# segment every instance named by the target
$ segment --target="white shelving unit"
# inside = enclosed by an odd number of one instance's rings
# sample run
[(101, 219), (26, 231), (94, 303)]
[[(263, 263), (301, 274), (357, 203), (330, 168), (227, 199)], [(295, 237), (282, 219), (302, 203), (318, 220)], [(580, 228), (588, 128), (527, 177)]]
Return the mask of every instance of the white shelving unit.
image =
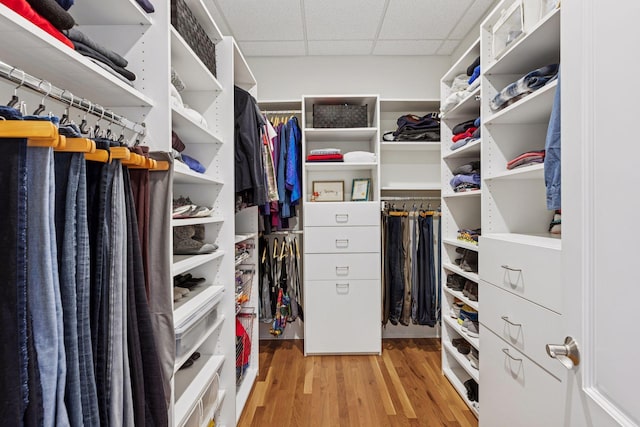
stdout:
[[(479, 312), (479, 301), (472, 301), (459, 291), (454, 291), (446, 286), (448, 275), (455, 274), (477, 284), (479, 280), (477, 272), (467, 272), (453, 262), (462, 255), (456, 251), (462, 249), (475, 254), (479, 253), (479, 246), (458, 239), (458, 229), (479, 229), (481, 222), (481, 197), (483, 190), (470, 191), (455, 193), (450, 184), (453, 175), (452, 171), (461, 165), (480, 160), (482, 148), (482, 140), (474, 141), (454, 151), (450, 150), (453, 134), (452, 129), (459, 123), (469, 120), (473, 120), (480, 116), (480, 93), (484, 94), (484, 88), (478, 87), (442, 116), (441, 121), (442, 151), (441, 161), (442, 171), (441, 179), (442, 183), (442, 291), (441, 297), (443, 325), (442, 330), (442, 368), (443, 372), (476, 416), (478, 416), (478, 406), (467, 398), (464, 382), (471, 378), (480, 384), (480, 372), (472, 367), (466, 355), (461, 355), (451, 343), (453, 339), (462, 337), (472, 345), (475, 349), (479, 351), (479, 339), (468, 335), (450, 314), (454, 300), (459, 300)], [(441, 79), (441, 91), (442, 103), (452, 93), (451, 86), (454, 78), (461, 74), (466, 75), (467, 68), (481, 54), (480, 41), (478, 38), (452, 66)]]

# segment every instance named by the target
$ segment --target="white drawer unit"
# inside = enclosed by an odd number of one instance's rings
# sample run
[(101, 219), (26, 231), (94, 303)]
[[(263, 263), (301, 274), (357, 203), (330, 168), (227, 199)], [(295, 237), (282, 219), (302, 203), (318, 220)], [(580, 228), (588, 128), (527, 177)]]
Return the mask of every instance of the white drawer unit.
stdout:
[(306, 226), (320, 227), (345, 226), (376, 226), (380, 224), (380, 206), (379, 202), (331, 203), (333, 202), (317, 202), (305, 204), (305, 215), (304, 222)]
[(560, 290), (561, 274), (561, 253), (559, 249), (526, 244), (484, 236), (480, 238), (482, 250), (482, 255), (479, 259), (479, 275), (482, 279), (499, 287), (561, 314), (561, 294)]
[(305, 237), (305, 253), (380, 253), (380, 230), (379, 226), (368, 226), (366, 227), (304, 227)]
[[(379, 353), (381, 345), (380, 310), (380, 303), (379, 281), (361, 280), (334, 280), (330, 281), (305, 281), (305, 299), (309, 303), (305, 305), (305, 353), (310, 354), (355, 353)], [(313, 337), (308, 341), (307, 336)]]
[(484, 330), (482, 334), (482, 351), (480, 357), (480, 370), (482, 378), (480, 395), (481, 405), (480, 427), (512, 426), (525, 427), (556, 426), (564, 425), (563, 418), (563, 387), (562, 382), (541, 368), (509, 344), (490, 331)]
[[(559, 378), (562, 378), (564, 369), (561, 364), (547, 355), (545, 347), (547, 343), (560, 342), (564, 341), (564, 336), (559, 334), (562, 330), (562, 317), (558, 314), (481, 280), (479, 292), (483, 297), (482, 313), (480, 317), (481, 324), (487, 327), (504, 340), (522, 352)], [(481, 330), (482, 341), (484, 344), (484, 331)]]
[(305, 274), (314, 280), (342, 280), (347, 279), (352, 280), (356, 279), (360, 280), (365, 279), (375, 280), (381, 277), (380, 255), (377, 253), (359, 253), (337, 254), (315, 254), (311, 253), (306, 256), (305, 263)]

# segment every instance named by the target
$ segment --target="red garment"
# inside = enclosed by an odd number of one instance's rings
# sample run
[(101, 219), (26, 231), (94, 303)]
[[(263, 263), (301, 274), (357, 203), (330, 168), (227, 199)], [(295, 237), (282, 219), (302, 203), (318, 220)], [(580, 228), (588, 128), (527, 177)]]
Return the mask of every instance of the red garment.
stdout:
[(323, 155), (308, 155), (307, 157), (307, 161), (319, 161), (338, 160), (343, 160), (343, 155), (341, 154), (325, 154)]
[(478, 129), (476, 127), (472, 127), (468, 129), (465, 132), (457, 134), (452, 137), (452, 141), (455, 142), (462, 139), (472, 137), (474, 132)]
[(72, 42), (58, 30), (47, 20), (40, 15), (28, 4), (26, 0), (0, 0), (0, 3), (11, 9), (52, 36), (72, 49), (74, 49)]
[(245, 366), (249, 363), (250, 359), (251, 351), (251, 343), (250, 338), (246, 330), (236, 316), (236, 330), (235, 334), (236, 338), (236, 367), (239, 368)]
[(537, 151), (534, 151), (526, 152), (509, 161), (507, 164), (507, 169), (509, 169), (514, 165), (524, 159), (529, 158), (533, 159), (534, 158), (538, 158), (543, 160), (545, 156), (545, 150), (541, 150)]

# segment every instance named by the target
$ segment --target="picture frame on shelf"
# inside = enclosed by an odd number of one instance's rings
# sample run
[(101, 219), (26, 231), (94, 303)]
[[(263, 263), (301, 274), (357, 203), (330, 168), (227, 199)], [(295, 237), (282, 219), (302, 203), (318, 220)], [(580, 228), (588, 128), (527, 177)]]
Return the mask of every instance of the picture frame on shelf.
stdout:
[(344, 181), (313, 181), (312, 186), (312, 196), (311, 201), (320, 202), (339, 202), (344, 201)]
[(369, 197), (371, 182), (371, 178), (357, 178), (353, 180), (351, 199), (353, 201), (368, 201)]

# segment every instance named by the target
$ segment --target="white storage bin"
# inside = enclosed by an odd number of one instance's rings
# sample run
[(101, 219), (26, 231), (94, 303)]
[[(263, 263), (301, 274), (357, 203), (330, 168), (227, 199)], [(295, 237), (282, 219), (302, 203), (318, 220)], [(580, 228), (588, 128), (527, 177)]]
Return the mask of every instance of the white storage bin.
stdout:
[(524, 34), (524, 14), (522, 0), (517, 0), (508, 8), (502, 11), (500, 17), (492, 27), (492, 55), (494, 59), (498, 59), (520, 36)]
[(181, 427), (201, 427), (202, 411), (202, 407), (199, 401), (198, 404), (196, 404), (184, 423), (179, 425)]
[(184, 356), (187, 352), (192, 351), (197, 343), (214, 324), (217, 318), (217, 300), (214, 299), (200, 311), (193, 314), (182, 322), (182, 324), (176, 326), (175, 330), (176, 344), (176, 358), (178, 359)]
[[(218, 402), (219, 384), (219, 376), (216, 372), (207, 389), (204, 393), (201, 402), (203, 410), (203, 417), (205, 417), (204, 421), (209, 421), (215, 414), (214, 410), (217, 406)], [(211, 418), (208, 420), (205, 418)]]

